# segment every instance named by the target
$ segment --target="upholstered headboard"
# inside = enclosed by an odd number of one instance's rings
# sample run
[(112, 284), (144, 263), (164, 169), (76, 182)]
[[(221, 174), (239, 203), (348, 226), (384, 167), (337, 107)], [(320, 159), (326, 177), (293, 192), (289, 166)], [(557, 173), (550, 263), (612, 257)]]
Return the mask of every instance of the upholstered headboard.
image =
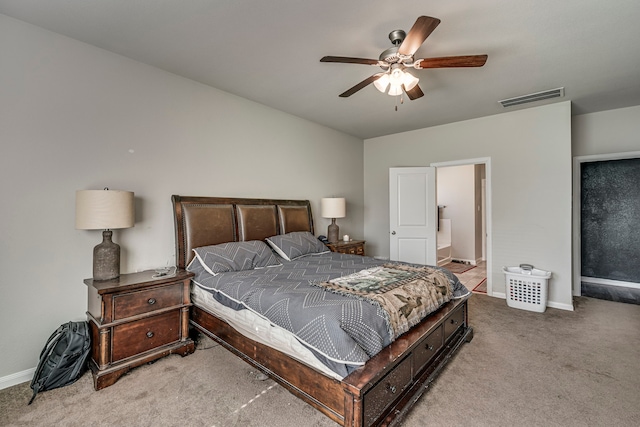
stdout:
[(185, 268), (193, 257), (192, 248), (236, 241), (262, 240), (273, 235), (299, 231), (314, 232), (311, 208), (308, 200), (287, 200), (185, 196), (173, 195), (172, 200), (174, 212), (176, 248), (176, 262), (178, 267)]

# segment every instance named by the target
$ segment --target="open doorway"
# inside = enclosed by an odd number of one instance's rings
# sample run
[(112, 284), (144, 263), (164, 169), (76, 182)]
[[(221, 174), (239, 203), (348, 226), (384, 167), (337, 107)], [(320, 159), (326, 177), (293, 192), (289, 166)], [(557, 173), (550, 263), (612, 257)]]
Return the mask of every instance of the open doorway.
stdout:
[(483, 158), (433, 164), (436, 168), (438, 218), (440, 225), (438, 229), (438, 252), (439, 264), (451, 270), (470, 291), (491, 295), (490, 276), (490, 224), (489, 205), (490, 197), (486, 196), (490, 193), (490, 159)]
[(640, 234), (636, 226), (640, 217), (640, 191), (637, 186), (640, 179), (640, 152), (576, 157), (574, 163), (574, 294), (615, 301), (640, 304), (640, 269), (634, 261), (640, 250)]

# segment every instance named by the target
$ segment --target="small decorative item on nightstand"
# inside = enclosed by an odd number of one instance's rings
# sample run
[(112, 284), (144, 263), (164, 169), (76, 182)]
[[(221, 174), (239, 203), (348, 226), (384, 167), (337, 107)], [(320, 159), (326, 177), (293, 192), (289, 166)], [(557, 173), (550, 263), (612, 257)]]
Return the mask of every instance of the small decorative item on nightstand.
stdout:
[(348, 254), (363, 255), (364, 257), (365, 253), (364, 246), (366, 241), (362, 240), (351, 240), (347, 242), (340, 241), (335, 243), (328, 243), (327, 245), (329, 249), (333, 252)]
[(131, 369), (172, 353), (176, 353), (185, 356), (193, 352), (195, 348), (194, 342), (189, 338), (190, 283), (193, 273), (178, 269), (175, 273), (158, 276), (154, 270), (122, 275), (112, 280), (99, 281), (92, 279), (83, 280), (88, 288), (88, 304), (87, 319), (90, 327), (92, 340), (89, 366), (93, 374), (94, 388), (98, 390), (111, 385)]

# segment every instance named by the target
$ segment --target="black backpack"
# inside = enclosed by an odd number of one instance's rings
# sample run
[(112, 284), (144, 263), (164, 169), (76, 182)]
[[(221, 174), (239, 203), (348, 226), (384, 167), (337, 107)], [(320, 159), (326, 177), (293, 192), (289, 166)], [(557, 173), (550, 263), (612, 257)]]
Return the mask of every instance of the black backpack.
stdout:
[(91, 348), (89, 325), (84, 320), (79, 322), (69, 322), (60, 326), (49, 338), (40, 355), (39, 362), (30, 386), (33, 391), (33, 395), (29, 401), (29, 405), (33, 402), (38, 392), (49, 390), (71, 384), (81, 377), (87, 367), (87, 361)]

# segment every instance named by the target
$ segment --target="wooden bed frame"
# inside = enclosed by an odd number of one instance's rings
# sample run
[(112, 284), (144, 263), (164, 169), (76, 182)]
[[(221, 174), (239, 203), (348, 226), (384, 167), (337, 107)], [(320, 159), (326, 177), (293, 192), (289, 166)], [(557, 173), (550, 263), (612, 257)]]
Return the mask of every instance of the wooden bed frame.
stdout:
[[(468, 307), (466, 298), (451, 301), (396, 340), (361, 367), (340, 381), (329, 377), (310, 367), (276, 350), (243, 336), (223, 320), (195, 305), (191, 307), (190, 322), (193, 327), (216, 341), (251, 365), (259, 369), (291, 392), (343, 426), (349, 427), (393, 425), (402, 419), (464, 342), (469, 342), (473, 336), (473, 329), (468, 326)], [(174, 209), (176, 240), (176, 260), (179, 268), (185, 268), (193, 257), (192, 248), (234, 241), (261, 240), (272, 235), (298, 231), (314, 231), (310, 201), (205, 197), (188, 197), (173, 195), (172, 200)]]

